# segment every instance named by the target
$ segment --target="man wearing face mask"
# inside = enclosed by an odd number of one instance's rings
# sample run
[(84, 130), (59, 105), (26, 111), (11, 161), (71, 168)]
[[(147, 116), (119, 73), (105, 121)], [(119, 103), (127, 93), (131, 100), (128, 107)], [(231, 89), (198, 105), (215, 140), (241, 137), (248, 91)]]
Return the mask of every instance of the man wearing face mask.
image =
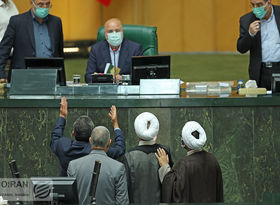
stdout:
[(131, 56), (141, 56), (143, 53), (141, 45), (132, 41), (128, 40), (123, 37), (123, 29), (122, 24), (120, 20), (116, 18), (112, 18), (105, 22), (104, 27), (104, 32), (106, 40), (97, 43), (92, 46), (86, 70), (85, 79), (86, 83), (91, 83), (92, 79), (91, 75), (93, 74), (104, 73), (105, 67), (107, 63), (109, 63), (119, 68), (120, 68), (120, 75), (117, 75), (117, 81), (121, 79), (121, 74), (130, 74), (131, 60)]
[[(61, 19), (58, 17), (49, 14), (49, 10), (51, 7), (51, 0), (30, 0), (31, 9), (25, 13), (11, 17), (9, 24), (2, 40), (0, 44), (0, 83), (10, 81), (11, 77), (11, 69), (25, 69), (24, 57), (63, 57), (63, 36)], [(8, 78), (5, 74), (4, 69), (8, 59), (10, 53), (12, 48), (14, 49), (11, 64), (9, 71)]]
[(237, 42), (237, 50), (241, 53), (245, 53), (250, 50), (249, 78), (256, 81), (259, 87), (264, 87), (270, 90), (271, 88), (271, 77), (272, 73), (280, 73), (280, 38), (279, 34), (280, 28), (280, 7), (272, 5), (271, 0), (250, 0), (251, 2), (252, 12), (245, 15), (240, 18), (240, 34), (239, 38)]

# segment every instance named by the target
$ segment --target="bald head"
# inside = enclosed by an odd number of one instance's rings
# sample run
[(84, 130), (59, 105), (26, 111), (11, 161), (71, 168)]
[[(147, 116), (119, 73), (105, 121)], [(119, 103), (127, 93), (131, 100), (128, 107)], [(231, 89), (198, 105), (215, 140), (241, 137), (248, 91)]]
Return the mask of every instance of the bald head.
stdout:
[(118, 32), (121, 31), (122, 31), (122, 24), (120, 20), (121, 19), (116, 18), (112, 18), (108, 20), (107, 20), (104, 25), (104, 31), (106, 35), (106, 33), (110, 33), (114, 31)]
[(122, 24), (120, 20), (116, 18), (112, 18), (112, 19), (107, 20), (104, 25), (104, 31), (105, 37), (108, 42), (110, 45), (112, 49), (118, 49), (121, 43), (122, 43), (123, 37), (123, 29)]

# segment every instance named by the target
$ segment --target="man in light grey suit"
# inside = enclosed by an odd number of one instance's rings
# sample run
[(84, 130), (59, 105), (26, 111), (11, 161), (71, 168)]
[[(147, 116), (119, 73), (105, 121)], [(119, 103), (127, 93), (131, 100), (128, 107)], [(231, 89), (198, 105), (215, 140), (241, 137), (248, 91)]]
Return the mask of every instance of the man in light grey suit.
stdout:
[[(106, 153), (111, 143), (110, 134), (107, 128), (102, 126), (99, 126), (93, 129), (91, 136), (89, 140), (92, 146), (92, 150), (90, 154), (84, 157), (71, 161), (68, 167), (67, 174), (71, 177), (75, 177), (77, 181), (77, 186), (79, 198), (79, 204), (90, 204), (90, 199), (89, 194), (92, 176), (94, 168), (95, 161), (98, 160), (101, 162), (101, 167), (96, 192), (96, 204), (129, 204), (127, 185), (127, 180), (126, 175), (125, 168), (123, 164), (107, 156)], [(113, 115), (116, 114), (112, 112), (108, 115)], [(114, 118), (112, 116), (112, 121)]]

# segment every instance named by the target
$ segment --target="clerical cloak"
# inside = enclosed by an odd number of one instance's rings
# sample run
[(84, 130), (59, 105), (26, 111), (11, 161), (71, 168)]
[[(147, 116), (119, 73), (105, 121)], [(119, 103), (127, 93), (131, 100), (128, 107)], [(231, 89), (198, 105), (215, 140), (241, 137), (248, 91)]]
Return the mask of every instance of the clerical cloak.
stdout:
[(173, 166), (173, 162), (170, 154), (169, 149), (162, 145), (158, 144), (152, 145), (146, 145), (138, 146), (129, 150), (121, 161), (123, 162), (126, 168), (128, 180), (127, 178), (128, 187), (129, 201), (131, 203), (145, 204), (150, 203), (160, 203), (161, 199), (161, 185), (158, 174), (159, 165), (157, 160), (155, 154), (158, 148), (164, 149), (167, 153), (169, 157), (170, 163), (169, 161), (170, 166)]
[(162, 185), (162, 201), (168, 203), (172, 202), (173, 203), (201, 202), (223, 202), (223, 183), (221, 170), (217, 160), (214, 155), (205, 151), (200, 151), (202, 152), (197, 152), (183, 158), (177, 163), (175, 165), (170, 172), (165, 175)]

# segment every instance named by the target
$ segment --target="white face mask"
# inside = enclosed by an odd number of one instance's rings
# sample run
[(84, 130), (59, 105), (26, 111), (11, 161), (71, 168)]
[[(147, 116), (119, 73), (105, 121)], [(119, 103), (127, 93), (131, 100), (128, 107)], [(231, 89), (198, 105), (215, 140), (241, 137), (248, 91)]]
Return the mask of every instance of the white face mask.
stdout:
[(122, 42), (123, 38), (122, 37), (122, 32), (111, 32), (113, 33), (108, 33), (107, 36), (108, 36), (108, 40), (107, 40), (110, 45), (115, 46), (119, 46)]

